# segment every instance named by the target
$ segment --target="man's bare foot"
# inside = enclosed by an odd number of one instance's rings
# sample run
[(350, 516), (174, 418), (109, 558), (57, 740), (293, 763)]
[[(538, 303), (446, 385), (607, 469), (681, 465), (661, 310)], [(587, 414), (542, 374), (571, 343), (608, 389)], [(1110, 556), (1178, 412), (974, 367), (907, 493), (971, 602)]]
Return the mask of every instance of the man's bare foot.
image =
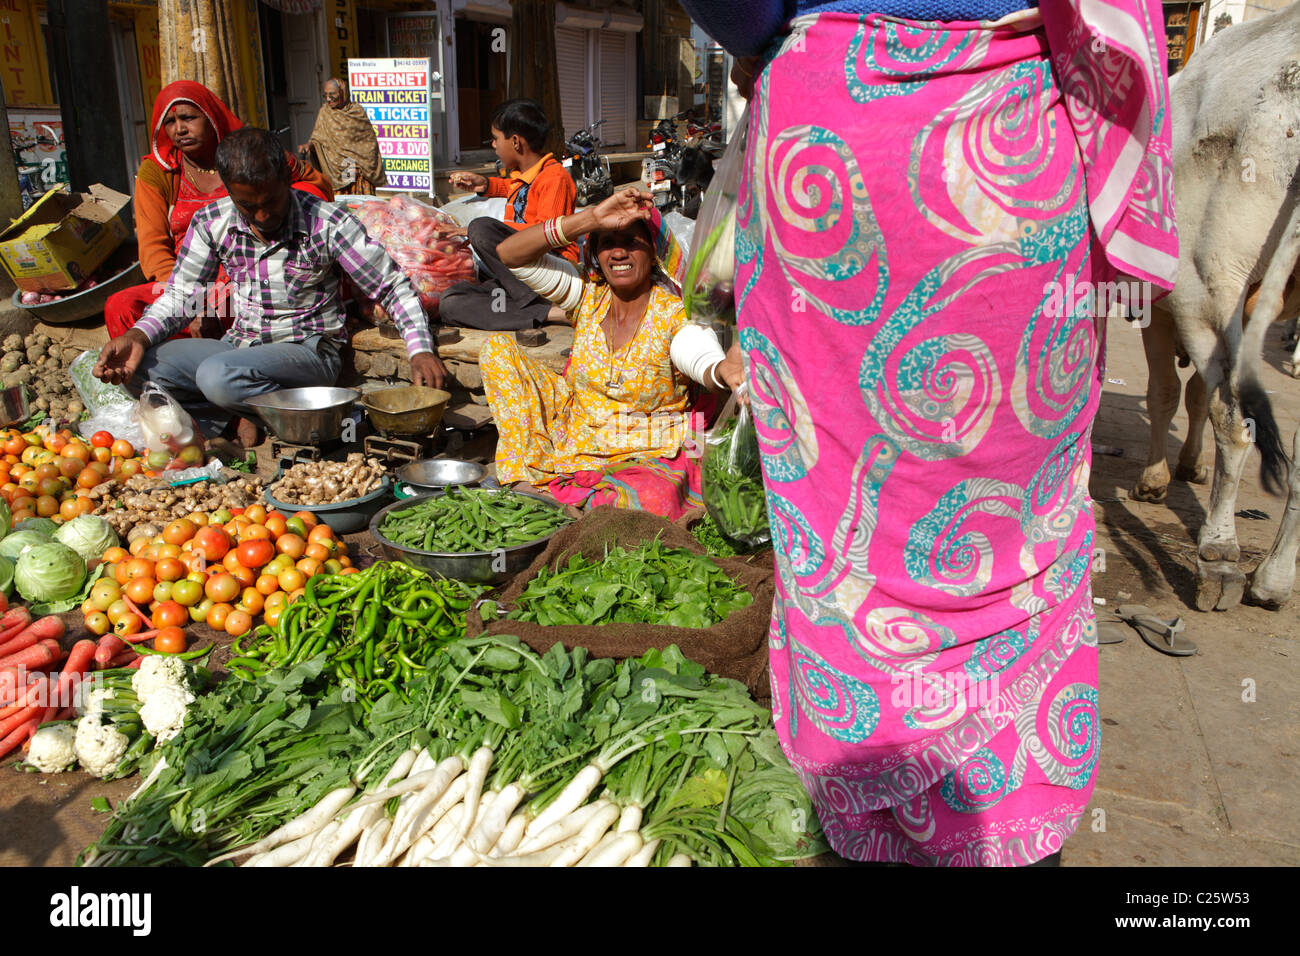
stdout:
[(240, 418), (237, 425), (237, 437), (240, 445), (246, 450), (259, 446), (264, 441), (264, 434), (257, 422), (246, 418)]

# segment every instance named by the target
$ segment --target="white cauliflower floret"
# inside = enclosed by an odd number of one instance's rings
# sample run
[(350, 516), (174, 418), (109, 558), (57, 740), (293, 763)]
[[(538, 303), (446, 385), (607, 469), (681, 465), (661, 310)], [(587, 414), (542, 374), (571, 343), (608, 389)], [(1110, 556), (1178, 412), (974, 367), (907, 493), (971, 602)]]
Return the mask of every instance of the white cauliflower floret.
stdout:
[(104, 709), (104, 701), (115, 698), (116, 694), (114, 688), (98, 687), (91, 688), (88, 681), (78, 685), (76, 695), (84, 695), (79, 705), (82, 716), (103, 714)]
[(194, 696), (186, 688), (175, 685), (165, 685), (154, 689), (138, 711), (146, 730), (160, 743), (170, 739), (180, 733), (184, 723), (188, 704), (194, 701)]
[(174, 657), (148, 656), (144, 660), (137, 672), (132, 678), (132, 688), (141, 703), (146, 704), (155, 691), (169, 687), (177, 687), (188, 691), (184, 661)]
[(74, 745), (76, 733), (73, 727), (65, 722), (39, 728), (31, 739), (27, 762), (43, 773), (56, 773), (64, 771), (77, 761), (77, 756)]
[(131, 741), (111, 724), (103, 724), (97, 715), (88, 715), (79, 720), (76, 731), (74, 746), (76, 757), (86, 771), (98, 777), (106, 777), (116, 769)]

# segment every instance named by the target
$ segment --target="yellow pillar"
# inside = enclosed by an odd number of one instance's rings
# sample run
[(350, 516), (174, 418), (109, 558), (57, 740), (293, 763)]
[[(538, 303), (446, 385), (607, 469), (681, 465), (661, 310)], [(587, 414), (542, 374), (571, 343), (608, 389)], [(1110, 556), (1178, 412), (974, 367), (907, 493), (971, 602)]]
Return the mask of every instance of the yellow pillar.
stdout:
[(260, 35), (254, 0), (159, 0), (159, 19), (163, 83), (170, 83), (182, 78), (204, 84), (242, 119), (257, 126), (266, 123), (265, 93), (261, 69)]

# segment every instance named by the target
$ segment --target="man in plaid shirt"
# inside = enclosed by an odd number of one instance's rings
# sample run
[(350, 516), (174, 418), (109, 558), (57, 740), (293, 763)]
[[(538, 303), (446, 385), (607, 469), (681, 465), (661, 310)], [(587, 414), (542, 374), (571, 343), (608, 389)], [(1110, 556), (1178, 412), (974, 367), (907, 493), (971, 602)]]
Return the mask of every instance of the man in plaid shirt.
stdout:
[[(249, 398), (278, 389), (334, 384), (340, 371), (340, 348), (348, 343), (339, 293), (339, 272), (345, 273), (363, 294), (379, 303), (394, 320), (406, 343), (415, 385), (443, 386), (447, 372), (435, 353), (428, 324), (413, 287), (380, 244), (368, 238), (359, 222), (348, 213), (292, 188), (283, 147), (269, 131), (246, 126), (221, 140), (215, 163), (230, 196), (205, 207), (194, 216), (166, 290), (133, 328), (106, 344), (93, 373), (106, 382), (129, 383), (138, 372), (143, 380), (157, 382), (192, 413), (208, 436), (219, 434), (233, 416), (255, 417)], [(223, 266), (234, 288), (228, 306), (236, 310), (234, 323), (223, 339), (168, 339), (192, 319), (192, 307)], [(248, 443), (251, 436), (241, 427), (239, 436)]]

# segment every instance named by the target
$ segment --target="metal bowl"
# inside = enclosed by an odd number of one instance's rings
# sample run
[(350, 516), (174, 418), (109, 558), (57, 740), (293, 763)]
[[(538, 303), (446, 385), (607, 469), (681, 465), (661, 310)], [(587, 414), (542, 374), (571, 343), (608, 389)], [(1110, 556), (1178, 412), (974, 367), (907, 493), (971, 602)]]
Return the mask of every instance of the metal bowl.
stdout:
[(277, 437), (286, 442), (297, 444), (313, 445), (340, 438), (344, 412), (352, 406), (361, 395), (357, 390), (335, 387), (319, 386), (280, 390), (253, 397), (247, 400), (257, 411)]
[[(374, 515), (370, 522), (369, 531), (387, 560), (401, 561), (424, 570), (432, 575), (470, 583), (499, 584), (506, 582), (527, 568), (546, 547), (555, 533), (526, 543), (494, 551), (458, 553), (430, 552), (398, 545), (383, 536), (379, 529), (388, 514), (415, 506), (445, 492), (437, 491), (401, 500), (387, 506)], [(565, 508), (556, 502), (538, 495), (522, 492), (516, 492), (561, 511)]]
[(103, 313), (108, 298), (117, 291), (146, 282), (138, 262), (133, 262), (128, 266), (103, 282), (79, 293), (61, 296), (58, 300), (49, 303), (26, 305), (21, 302), (21, 290), (14, 292), (11, 300), (13, 305), (29, 312), (36, 321), (52, 324), (62, 324), (80, 321)]
[(437, 426), (450, 399), (450, 393), (440, 389), (418, 386), (406, 386), (376, 390), (365, 394), (361, 402), (372, 422), (386, 435), (408, 436), (429, 434)]
[(477, 485), (485, 475), (485, 468), (480, 464), (470, 461), (455, 459), (427, 459), (406, 464), (397, 473), (397, 480), (415, 489), (433, 490), (458, 485)]
[(306, 505), (281, 502), (274, 497), (270, 486), (282, 476), (282, 471), (264, 489), (264, 498), (267, 504), (283, 514), (288, 515), (300, 510), (309, 510), (337, 534), (357, 532), (365, 528), (368, 521), (384, 503), (392, 489), (392, 482), (385, 476), (380, 487), (364, 496), (324, 505)]
[(0, 423), (5, 427), (24, 422), (30, 417), (29, 398), (25, 386), (19, 385), (0, 391)]

